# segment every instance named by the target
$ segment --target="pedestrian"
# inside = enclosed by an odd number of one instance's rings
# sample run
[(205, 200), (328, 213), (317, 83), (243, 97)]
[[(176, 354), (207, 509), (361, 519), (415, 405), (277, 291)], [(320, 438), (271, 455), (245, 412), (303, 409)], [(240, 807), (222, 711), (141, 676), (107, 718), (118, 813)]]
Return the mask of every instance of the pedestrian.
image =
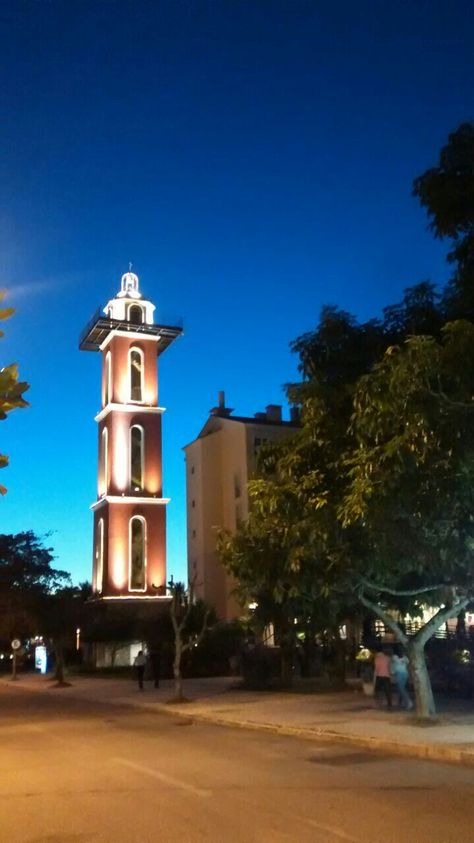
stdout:
[(151, 671), (154, 683), (154, 687), (157, 688), (159, 687), (160, 674), (161, 662), (161, 654), (158, 645), (151, 650), (149, 658), (151, 667)]
[(387, 706), (390, 710), (392, 706), (391, 667), (391, 650), (385, 648), (376, 653), (374, 661), (374, 675), (375, 679), (374, 692), (375, 699), (377, 702), (381, 694), (385, 695)]
[(143, 682), (146, 662), (146, 657), (142, 650), (140, 650), (135, 658), (134, 662), (134, 666), (137, 672), (138, 686), (140, 690), (144, 690)]
[(392, 675), (396, 684), (398, 695), (399, 707), (410, 711), (413, 707), (413, 703), (408, 693), (407, 688), (409, 675), (408, 666), (408, 657), (399, 650), (392, 655), (391, 666)]

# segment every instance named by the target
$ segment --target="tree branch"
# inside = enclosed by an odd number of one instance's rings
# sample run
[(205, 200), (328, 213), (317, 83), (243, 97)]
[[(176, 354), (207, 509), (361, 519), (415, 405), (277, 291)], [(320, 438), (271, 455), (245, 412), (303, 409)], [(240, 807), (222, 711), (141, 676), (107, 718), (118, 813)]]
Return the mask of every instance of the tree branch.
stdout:
[(383, 609), (377, 604), (368, 599), (361, 591), (359, 597), (360, 601), (365, 607), (369, 609), (382, 620), (385, 625), (392, 631), (400, 642), (405, 646), (407, 645), (409, 639), (401, 629), (395, 620)]
[(416, 596), (419, 594), (435, 591), (441, 588), (443, 588), (453, 585), (450, 583), (439, 583), (435, 585), (422, 587), (416, 589), (398, 590), (376, 583), (370, 581), (360, 577), (360, 582), (363, 586), (371, 591), (386, 593), (395, 596)]
[(441, 608), (438, 611), (413, 637), (414, 640), (421, 641), (423, 647), (441, 625), (451, 618), (457, 616), (471, 601), (473, 597), (467, 597), (455, 604), (454, 604), (449, 607)]
[(199, 646), (203, 638), (205, 633), (208, 628), (208, 619), (210, 611), (211, 610), (207, 609), (203, 620), (203, 624), (201, 630), (197, 636), (193, 639), (189, 638), (187, 642), (182, 646), (182, 653), (192, 648), (190, 646)]

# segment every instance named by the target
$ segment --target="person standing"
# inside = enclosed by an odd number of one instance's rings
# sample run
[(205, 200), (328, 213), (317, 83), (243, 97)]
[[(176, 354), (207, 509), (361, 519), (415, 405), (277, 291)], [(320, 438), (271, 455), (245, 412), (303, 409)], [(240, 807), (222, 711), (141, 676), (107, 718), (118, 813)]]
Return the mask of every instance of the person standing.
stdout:
[(374, 661), (374, 675), (375, 679), (374, 692), (375, 699), (378, 700), (381, 694), (385, 695), (388, 709), (392, 709), (391, 667), (391, 652), (386, 648), (376, 653)]
[(143, 682), (146, 662), (146, 656), (141, 649), (137, 654), (137, 655), (134, 661), (134, 666), (137, 672), (138, 686), (140, 690), (144, 690)]
[(394, 653), (391, 662), (391, 669), (397, 688), (399, 702), (399, 706), (409, 710), (413, 709), (413, 703), (407, 691), (407, 687), (409, 675), (408, 666), (408, 659), (406, 655), (399, 655), (399, 653)]

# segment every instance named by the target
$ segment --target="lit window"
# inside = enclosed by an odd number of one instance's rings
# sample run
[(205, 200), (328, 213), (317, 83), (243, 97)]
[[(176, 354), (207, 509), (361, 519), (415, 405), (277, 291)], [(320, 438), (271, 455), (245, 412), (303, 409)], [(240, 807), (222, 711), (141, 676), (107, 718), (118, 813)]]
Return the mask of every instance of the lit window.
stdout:
[(130, 362), (130, 399), (133, 401), (143, 401), (143, 354), (141, 350), (135, 348), (131, 348), (129, 356)]
[(130, 480), (132, 489), (136, 491), (143, 490), (144, 484), (144, 430), (139, 426), (132, 426), (130, 433)]
[(104, 521), (102, 518), (98, 521), (97, 528), (96, 541), (95, 562), (96, 592), (102, 592), (103, 584), (103, 574), (104, 552)]
[(130, 323), (137, 324), (143, 324), (143, 310), (139, 305), (135, 304), (129, 307), (128, 314), (128, 319)]
[(106, 494), (108, 486), (108, 430), (106, 426), (102, 430), (100, 441), (99, 475), (99, 495), (103, 495)]
[(146, 528), (145, 521), (142, 517), (134, 516), (130, 521), (130, 558), (129, 591), (146, 591)]

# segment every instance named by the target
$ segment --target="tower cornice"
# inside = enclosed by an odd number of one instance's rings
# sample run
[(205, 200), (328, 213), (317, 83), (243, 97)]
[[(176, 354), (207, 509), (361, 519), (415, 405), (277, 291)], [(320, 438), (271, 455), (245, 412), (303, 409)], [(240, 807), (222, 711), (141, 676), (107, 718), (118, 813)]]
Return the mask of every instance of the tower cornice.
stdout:
[[(158, 333), (146, 333), (139, 331), (132, 331), (125, 329), (118, 328), (110, 331), (110, 332), (103, 342), (99, 345), (99, 350), (103, 351), (108, 345), (114, 337), (118, 336), (127, 338), (127, 339), (143, 341), (143, 340), (159, 342), (162, 336)], [(145, 327), (150, 328), (150, 325)]]
[(98, 422), (107, 417), (111, 412), (115, 412), (135, 414), (139, 413), (154, 414), (158, 414), (160, 415), (166, 412), (166, 408), (146, 405), (138, 403), (123, 404), (110, 402), (95, 417), (95, 421)]
[(165, 506), (170, 502), (171, 498), (140, 497), (138, 496), (122, 495), (118, 496), (114, 495), (104, 495), (103, 497), (91, 505), (90, 508), (93, 512), (101, 507), (106, 503), (115, 504), (152, 505)]

